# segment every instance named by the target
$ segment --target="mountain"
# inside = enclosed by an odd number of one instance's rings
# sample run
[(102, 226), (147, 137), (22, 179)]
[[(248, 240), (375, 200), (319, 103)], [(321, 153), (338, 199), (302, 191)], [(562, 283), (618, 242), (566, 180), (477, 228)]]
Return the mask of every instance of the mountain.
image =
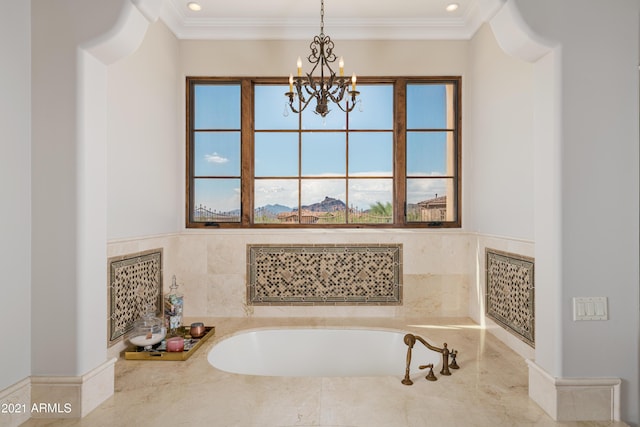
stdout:
[(282, 212), (291, 212), (292, 210), (291, 208), (283, 205), (277, 204), (270, 204), (257, 208), (266, 211), (272, 214), (276, 214), (276, 215)]
[(343, 201), (326, 196), (324, 200), (310, 205), (302, 206), (302, 210), (305, 210), (313, 212), (326, 212), (343, 211), (347, 208)]

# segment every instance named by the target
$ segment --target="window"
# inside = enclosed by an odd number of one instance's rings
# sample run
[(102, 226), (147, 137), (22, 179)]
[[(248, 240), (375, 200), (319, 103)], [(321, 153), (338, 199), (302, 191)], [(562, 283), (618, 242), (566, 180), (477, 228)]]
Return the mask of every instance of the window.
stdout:
[(286, 79), (225, 79), (188, 77), (187, 82), (187, 227), (291, 227), (460, 227), (460, 78), (359, 78), (359, 102), (351, 113), (344, 113), (336, 105), (324, 119), (314, 113), (312, 104), (300, 114), (291, 112), (285, 102), (284, 94), (288, 89)]

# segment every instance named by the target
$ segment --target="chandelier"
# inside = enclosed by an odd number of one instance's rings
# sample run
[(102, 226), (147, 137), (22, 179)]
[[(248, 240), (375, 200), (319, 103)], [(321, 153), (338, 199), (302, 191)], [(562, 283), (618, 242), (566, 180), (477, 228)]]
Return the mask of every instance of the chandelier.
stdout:
[[(308, 106), (312, 99), (316, 99), (316, 107), (314, 112), (324, 118), (330, 111), (329, 102), (337, 104), (342, 111), (349, 112), (353, 110), (359, 93), (356, 89), (356, 77), (355, 72), (351, 78), (344, 76), (344, 62), (341, 56), (339, 60), (339, 77), (329, 65), (336, 61), (336, 56), (333, 52), (334, 44), (330, 37), (324, 34), (324, 0), (321, 0), (321, 7), (320, 34), (316, 36), (310, 44), (311, 54), (306, 58), (313, 65), (311, 71), (304, 76), (302, 72), (302, 62), (299, 56), (297, 60), (297, 76), (289, 75), (289, 92), (284, 93), (289, 99), (288, 103), (291, 110), (295, 113), (300, 113)], [(345, 97), (348, 93), (352, 102), (347, 101), (344, 107), (341, 103)], [(314, 72), (318, 69), (320, 77), (313, 77)], [(294, 104), (299, 104), (297, 109)], [(351, 90), (348, 89), (351, 83)]]

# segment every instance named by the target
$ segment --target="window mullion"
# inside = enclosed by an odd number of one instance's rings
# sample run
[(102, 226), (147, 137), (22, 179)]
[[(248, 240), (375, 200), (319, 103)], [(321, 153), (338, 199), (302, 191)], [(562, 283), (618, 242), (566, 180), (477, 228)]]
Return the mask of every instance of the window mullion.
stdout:
[(254, 183), (254, 136), (253, 105), (253, 85), (250, 79), (243, 79), (241, 83), (241, 187), (241, 220), (242, 226), (248, 226), (253, 225), (254, 205), (253, 206)]
[(394, 149), (394, 172), (393, 170), (395, 204), (394, 209), (394, 225), (402, 225), (406, 224), (406, 79), (399, 78), (395, 83), (394, 90), (394, 122), (395, 126)]
[(185, 219), (187, 224), (193, 224), (193, 208), (195, 203), (193, 195), (194, 169), (193, 161), (194, 139), (194, 108), (191, 106), (194, 99), (194, 82), (187, 80), (186, 85), (186, 96), (187, 120), (186, 133), (185, 137), (187, 142), (186, 147), (186, 175), (185, 196), (186, 200), (185, 207)]

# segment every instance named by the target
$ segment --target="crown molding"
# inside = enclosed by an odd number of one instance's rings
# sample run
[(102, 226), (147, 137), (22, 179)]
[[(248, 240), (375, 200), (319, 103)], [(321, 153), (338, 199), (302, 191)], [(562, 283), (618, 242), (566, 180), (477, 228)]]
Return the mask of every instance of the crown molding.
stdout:
[[(379, 18), (375, 19), (332, 19), (330, 25), (325, 25), (325, 33), (330, 35), (332, 39), (355, 40), (469, 40), (484, 22), (488, 21), (503, 4), (505, 0), (479, 0), (465, 15), (459, 18), (438, 19), (422, 18), (392, 19)], [(254, 18), (250, 19), (228, 18), (195, 18), (187, 16), (169, 0), (159, 16), (178, 39), (203, 40), (307, 40), (319, 31), (317, 18), (294, 21), (283, 19)]]

